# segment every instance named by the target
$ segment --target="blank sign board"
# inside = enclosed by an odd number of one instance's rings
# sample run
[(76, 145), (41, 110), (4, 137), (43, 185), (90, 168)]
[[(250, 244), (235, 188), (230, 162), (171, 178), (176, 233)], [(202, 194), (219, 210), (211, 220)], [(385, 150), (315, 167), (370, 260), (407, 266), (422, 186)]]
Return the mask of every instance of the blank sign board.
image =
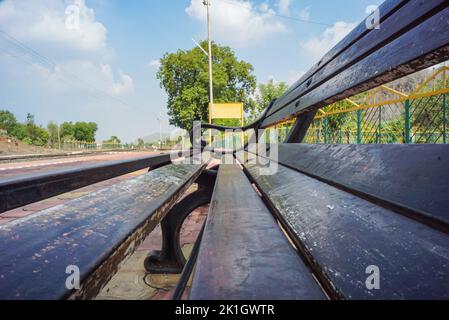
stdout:
[(238, 119), (243, 120), (244, 113), (243, 112), (243, 103), (214, 103), (212, 109), (210, 104), (209, 107), (209, 114), (210, 120), (215, 119)]

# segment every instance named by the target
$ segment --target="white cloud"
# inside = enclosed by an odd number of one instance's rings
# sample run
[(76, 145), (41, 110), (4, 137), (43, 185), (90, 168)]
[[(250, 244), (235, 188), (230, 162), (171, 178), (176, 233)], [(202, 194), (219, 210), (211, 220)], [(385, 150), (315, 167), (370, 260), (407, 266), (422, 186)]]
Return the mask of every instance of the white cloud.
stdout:
[[(101, 74), (99, 76), (99, 80), (104, 82), (106, 86), (105, 89), (108, 93), (109, 91), (112, 96), (122, 96), (128, 94), (132, 92), (134, 88), (133, 83), (133, 79), (128, 75), (124, 73), (120, 69), (116, 75), (115, 75), (110, 65), (100, 65)], [(93, 65), (94, 69), (99, 67)]]
[(349, 33), (356, 25), (356, 23), (349, 23), (340, 21), (335, 23), (332, 27), (327, 28), (320, 37), (313, 36), (306, 41), (301, 43), (301, 48), (305, 51), (308, 56), (317, 61)]
[(286, 15), (288, 14), (290, 10), (291, 0), (279, 0), (278, 6), (279, 8), (279, 13), (284, 14), (282, 15)]
[(79, 51), (92, 52), (107, 48), (107, 30), (104, 25), (97, 21), (96, 22), (94, 10), (87, 7), (84, 0), (77, 0), (74, 2), (79, 9), (79, 24), (77, 28), (67, 28), (66, 23), (68, 16), (66, 13), (67, 5), (62, 1), (43, 0), (39, 1), (29, 0), (14, 1), (10, 0), (6, 0), (0, 4), (0, 20), (8, 33), (14, 34), (18, 38), (28, 43), (36, 43), (59, 47), (63, 46), (67, 52), (68, 49)]
[(300, 11), (298, 15), (300, 19), (304, 20), (305, 21), (309, 21), (310, 19), (310, 6), (306, 7)]
[(161, 63), (159, 59), (154, 59), (150, 61), (147, 65), (148, 68), (155, 69), (159, 69), (161, 65)]
[[(115, 66), (111, 47), (107, 43), (107, 28), (96, 19), (94, 10), (86, 6), (85, 0), (65, 1), (43, 0), (39, 1), (29, 0), (6, 0), (0, 3), (0, 19), (2, 27), (5, 31), (44, 57), (44, 60), (33, 53), (25, 50), (0, 37), (7, 50), (12, 53), (21, 60), (31, 61), (32, 66), (24, 65), (30, 72), (35, 73), (35, 77), (26, 77), (23, 82), (30, 87), (40, 87), (42, 83), (49, 85), (41, 90), (65, 91), (69, 85), (72, 91), (100, 91), (99, 95), (107, 94), (116, 97), (128, 94), (133, 91), (133, 79)], [(75, 28), (68, 28), (66, 24), (67, 15), (66, 10), (68, 4), (75, 5), (79, 14), (79, 25)], [(15, 70), (17, 66), (17, 62), (10, 66)], [(2, 68), (9, 68), (6, 64)]]
[(59, 64), (53, 68), (49, 68), (46, 66), (38, 63), (34, 63), (30, 65), (18, 65), (11, 57), (7, 56), (8, 60), (3, 60), (5, 65), (0, 64), (3, 68), (7, 63), (14, 64), (14, 70), (5, 70), (7, 77), (12, 77), (21, 83), (25, 87), (31, 87), (35, 90), (47, 91), (52, 94), (66, 94), (68, 93), (82, 95), (88, 93), (103, 98), (108, 95), (115, 97), (123, 96), (134, 91), (133, 79), (122, 71), (114, 72), (112, 68), (109, 64), (98, 64), (91, 61), (81, 60), (78, 61), (74, 60)]
[[(216, 1), (212, 2), (211, 10), (212, 18), (212, 29), (213, 37), (216, 41), (235, 46), (246, 46), (256, 43), (276, 34), (286, 31), (286, 27), (283, 22), (273, 15), (274, 11), (266, 4), (262, 4), (263, 12), (258, 11), (256, 6), (252, 2), (243, 0), (231, 0), (227, 1)], [(200, 21), (203, 25), (205, 30), (207, 20), (206, 11), (202, 0), (191, 0), (190, 4), (186, 9), (187, 14), (194, 19)]]
[(270, 10), (270, 8), (268, 4), (269, 3), (264, 2), (260, 4), (259, 9), (262, 11), (266, 12)]

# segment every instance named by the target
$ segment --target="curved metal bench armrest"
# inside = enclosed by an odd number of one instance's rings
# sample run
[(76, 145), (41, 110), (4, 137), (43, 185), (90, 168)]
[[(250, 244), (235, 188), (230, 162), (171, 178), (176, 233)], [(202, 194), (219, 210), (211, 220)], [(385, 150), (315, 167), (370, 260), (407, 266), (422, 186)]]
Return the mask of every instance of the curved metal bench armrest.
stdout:
[(252, 123), (245, 126), (234, 127), (232, 126), (225, 126), (212, 124), (204, 123), (201, 124), (201, 127), (207, 129), (215, 129), (220, 131), (231, 130), (240, 130), (245, 131), (249, 129), (254, 129), (260, 122), (261, 121), (256, 121)]
[[(276, 100), (277, 99), (273, 99), (270, 103), (268, 107), (264, 110), (263, 114), (259, 116), (259, 118), (250, 124), (249, 124), (245, 126), (234, 127), (230, 126), (226, 126), (211, 124), (203, 123), (202, 122), (201, 127), (207, 129), (216, 129), (220, 131), (231, 130), (240, 130), (245, 131), (249, 129), (256, 129), (260, 128), (261, 125), (266, 116), (274, 104)], [(192, 133), (191, 131), (191, 135), (192, 137)]]

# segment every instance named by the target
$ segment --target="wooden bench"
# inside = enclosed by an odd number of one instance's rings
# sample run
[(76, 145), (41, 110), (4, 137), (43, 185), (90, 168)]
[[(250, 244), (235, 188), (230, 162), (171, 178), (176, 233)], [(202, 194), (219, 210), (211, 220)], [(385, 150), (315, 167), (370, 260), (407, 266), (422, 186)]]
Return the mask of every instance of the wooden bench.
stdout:
[[(0, 299), (85, 299), (94, 298), (99, 291), (115, 273), (120, 265), (158, 224), (173, 205), (202, 172), (204, 165), (176, 165), (172, 164), (138, 177), (115, 185), (64, 204), (0, 226)], [(66, 288), (67, 266), (77, 266), (80, 271), (80, 290), (70, 290)]]
[(282, 232), (270, 212), (252, 186), (239, 166), (225, 164), (220, 166), (200, 249), (191, 291), (191, 299), (323, 299), (324, 295), (305, 265)]
[[(242, 160), (244, 170), (235, 165), (221, 165), (219, 171), (207, 222), (198, 255), (191, 293), (192, 299), (311, 299), (329, 297), (337, 299), (449, 299), (449, 294), (449, 198), (446, 194), (449, 190), (449, 148), (442, 145), (406, 145), (390, 146), (368, 145), (320, 145), (285, 144), (279, 146), (280, 154), (277, 172), (272, 175), (261, 175), (264, 165), (248, 162), (248, 153)], [(370, 265), (379, 268), (381, 288), (377, 290), (368, 289), (365, 282), (368, 277), (366, 270)], [(299, 253), (294, 252), (278, 227), (270, 212), (286, 231)], [(257, 195), (250, 182), (256, 185), (262, 196)], [(300, 266), (297, 260), (298, 254), (302, 259)]]
[[(255, 130), (258, 139), (259, 131), (289, 119), (296, 121), (285, 142), (261, 155), (255, 155), (249, 147), (231, 153), (238, 161), (207, 170), (204, 164), (170, 164), (170, 159), (182, 155), (162, 155), (9, 179), (0, 182), (0, 213), (94, 183), (148, 167), (149, 173), (22, 219), (0, 226), (0, 299), (93, 299), (125, 260), (158, 223), (162, 225), (163, 243), (161, 250), (149, 253), (144, 265), (148, 272), (183, 273), (173, 298), (180, 298), (192, 275), (191, 299), (449, 299), (449, 151), (446, 145), (305, 145), (301, 143), (319, 108), (378, 86), (449, 59), (449, 2), (441, 0), (389, 0), (380, 6), (381, 29), (367, 29), (364, 21), (326, 55), (281, 97), (270, 104), (258, 120), (240, 129)], [(179, 234), (182, 223), (192, 210), (210, 202), (208, 218), (187, 262), (180, 249)], [(80, 271), (80, 289), (68, 289), (65, 282), (67, 266), (77, 266)], [(274, 175), (263, 175), (265, 159), (278, 166)], [(378, 272), (380, 288), (367, 286), (371, 272)], [(198, 183), (198, 190), (185, 196), (184, 191), (193, 183)], [(202, 127), (220, 130), (231, 128), (207, 124)], [(194, 146), (204, 146), (204, 142), (193, 140)]]
[[(316, 146), (312, 151), (308, 145), (286, 145), (289, 151), (283, 150), (277, 174), (266, 176), (260, 176), (260, 165), (254, 164), (245, 165), (251, 180), (257, 185), (268, 205), (280, 220), (322, 286), (330, 297), (348, 299), (449, 299), (449, 238), (448, 234), (449, 200), (447, 196), (449, 176), (449, 147), (434, 145), (410, 146), (405, 145), (391, 146), (368, 145), (364, 146)], [(369, 266), (377, 266), (380, 272), (380, 290), (368, 290), (365, 281), (368, 276), (365, 269)], [(320, 160), (327, 154), (329, 161), (324, 163)]]

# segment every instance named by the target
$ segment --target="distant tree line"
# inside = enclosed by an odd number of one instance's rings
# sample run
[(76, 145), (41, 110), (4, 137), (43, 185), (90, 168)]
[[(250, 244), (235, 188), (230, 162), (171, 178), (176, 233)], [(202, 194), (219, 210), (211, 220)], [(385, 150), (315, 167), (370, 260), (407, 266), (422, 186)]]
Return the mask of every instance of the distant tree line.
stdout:
[(93, 122), (64, 122), (59, 126), (53, 122), (49, 122), (46, 128), (36, 124), (34, 115), (28, 113), (26, 120), (24, 123), (19, 122), (13, 113), (7, 110), (0, 110), (0, 130), (4, 132), (8, 136), (16, 138), (21, 141), (30, 145), (41, 146), (57, 147), (60, 142), (78, 140), (76, 141), (90, 142), (88, 143), (95, 142), (95, 136), (99, 126)]

